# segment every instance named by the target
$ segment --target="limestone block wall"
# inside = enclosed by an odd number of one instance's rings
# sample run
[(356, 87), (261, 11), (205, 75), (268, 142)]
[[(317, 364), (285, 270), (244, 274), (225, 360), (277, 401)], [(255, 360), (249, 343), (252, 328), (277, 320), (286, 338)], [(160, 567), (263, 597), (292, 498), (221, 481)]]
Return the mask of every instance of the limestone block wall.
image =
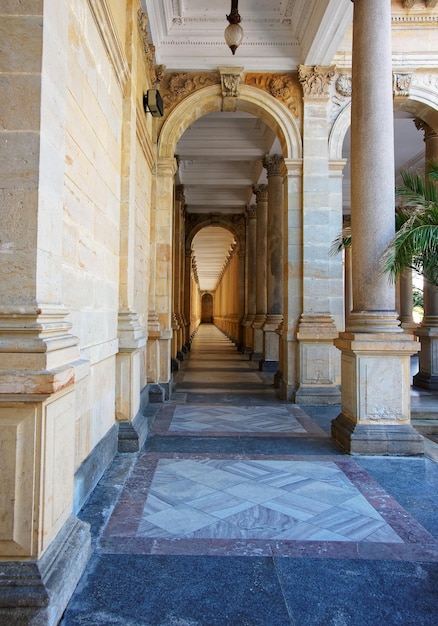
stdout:
[(65, 178), (62, 237), (62, 292), (64, 306), (71, 312), (68, 318), (72, 325), (72, 333), (79, 337), (81, 357), (89, 362), (90, 371), (78, 384), (77, 395), (76, 432), (77, 440), (75, 464), (76, 468), (114, 423), (115, 356), (118, 348), (117, 330), (119, 268), (119, 251), (122, 108), (122, 94), (94, 20), (83, 2), (70, 2), (66, 132)]

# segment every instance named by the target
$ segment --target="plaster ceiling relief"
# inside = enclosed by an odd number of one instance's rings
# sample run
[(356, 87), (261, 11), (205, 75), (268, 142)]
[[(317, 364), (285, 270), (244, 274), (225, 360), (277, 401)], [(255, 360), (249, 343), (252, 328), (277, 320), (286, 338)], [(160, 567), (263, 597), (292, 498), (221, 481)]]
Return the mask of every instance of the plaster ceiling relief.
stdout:
[[(294, 71), (299, 63), (318, 64), (328, 64), (351, 21), (351, 0), (239, 0), (239, 10), (244, 36), (243, 41), (233, 57), (224, 40), (224, 31), (228, 24), (226, 17), (230, 12), (231, 0), (142, 0), (143, 9), (148, 15), (152, 42), (156, 49), (156, 63), (166, 65), (168, 71), (189, 70), (212, 70), (224, 65), (243, 65), (246, 71)], [(308, 58), (312, 46), (314, 58)], [(318, 47), (313, 46), (316, 38), (319, 42)]]

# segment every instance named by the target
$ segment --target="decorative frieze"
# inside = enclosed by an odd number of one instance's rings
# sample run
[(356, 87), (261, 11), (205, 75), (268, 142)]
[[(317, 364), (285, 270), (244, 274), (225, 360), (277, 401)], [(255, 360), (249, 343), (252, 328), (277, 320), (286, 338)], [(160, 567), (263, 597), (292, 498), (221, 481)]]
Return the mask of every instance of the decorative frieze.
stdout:
[(335, 74), (336, 66), (308, 66), (300, 65), (298, 69), (298, 75), (303, 91), (305, 97), (314, 98), (326, 98), (330, 96), (329, 91), (332, 79)]
[(413, 8), (415, 4), (420, 5), (424, 3), (425, 8), (434, 8), (437, 6), (438, 0), (425, 0), (417, 2), (417, 0), (402, 0), (402, 5), (404, 9), (408, 9)]
[(292, 73), (288, 74), (247, 74), (245, 78), (245, 84), (256, 87), (265, 91), (278, 100), (280, 100), (292, 113), (297, 119), (300, 114), (302, 97), (300, 91), (297, 79), (297, 75)]
[(201, 88), (219, 83), (218, 74), (213, 72), (209, 73), (179, 72), (171, 73), (161, 72), (160, 92), (163, 99), (166, 115), (178, 104), (184, 99)]

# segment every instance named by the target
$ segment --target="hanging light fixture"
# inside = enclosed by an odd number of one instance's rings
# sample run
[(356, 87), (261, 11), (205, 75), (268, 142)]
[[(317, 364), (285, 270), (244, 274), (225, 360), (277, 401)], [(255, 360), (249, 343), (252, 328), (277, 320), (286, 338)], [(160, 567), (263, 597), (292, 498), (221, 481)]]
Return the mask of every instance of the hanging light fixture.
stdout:
[(234, 55), (237, 48), (243, 40), (243, 30), (240, 24), (241, 18), (238, 12), (238, 0), (231, 0), (231, 8), (230, 15), (226, 15), (229, 24), (225, 30), (224, 34), (226, 43), (230, 48), (233, 55)]

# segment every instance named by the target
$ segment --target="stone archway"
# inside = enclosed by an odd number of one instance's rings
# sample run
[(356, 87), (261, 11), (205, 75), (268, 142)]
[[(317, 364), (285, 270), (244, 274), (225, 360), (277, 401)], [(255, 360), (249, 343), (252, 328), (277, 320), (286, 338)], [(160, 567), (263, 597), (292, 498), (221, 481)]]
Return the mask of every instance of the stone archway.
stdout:
[[(156, 313), (159, 320), (161, 331), (160, 356), (160, 370), (164, 379), (170, 379), (171, 339), (173, 335), (172, 322), (172, 239), (173, 201), (176, 166), (175, 155), (177, 144), (182, 135), (195, 121), (209, 113), (222, 110), (223, 96), (220, 84), (213, 84), (193, 92), (176, 105), (165, 120), (158, 136), (157, 151), (156, 202), (155, 212), (157, 225), (155, 245), (157, 252), (155, 269), (159, 282), (158, 288), (161, 296), (156, 299)], [(236, 109), (247, 112), (263, 120), (274, 132), (279, 141), (283, 158), (294, 167), (296, 162), (301, 160), (302, 152), (302, 141), (297, 121), (292, 112), (280, 101), (261, 89), (246, 85), (240, 85), (239, 92), (235, 102)], [(294, 184), (288, 177), (287, 182), (295, 194)], [(244, 239), (240, 237), (241, 250), (244, 246)]]
[(203, 293), (201, 300), (201, 323), (209, 323), (209, 324), (213, 323), (213, 298), (212, 294), (208, 293)]

